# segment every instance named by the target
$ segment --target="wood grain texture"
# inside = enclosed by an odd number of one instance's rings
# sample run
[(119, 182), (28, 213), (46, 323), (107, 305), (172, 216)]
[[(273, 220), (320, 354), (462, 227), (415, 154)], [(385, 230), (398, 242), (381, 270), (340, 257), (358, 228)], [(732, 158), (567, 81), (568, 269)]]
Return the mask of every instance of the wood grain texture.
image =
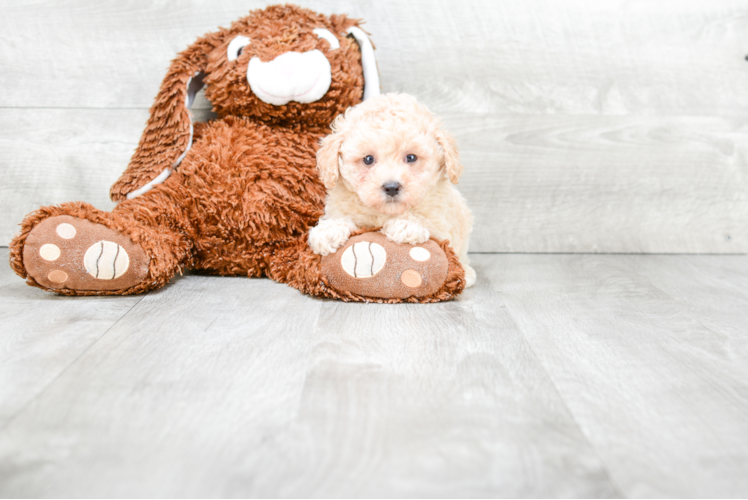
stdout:
[(748, 320), (748, 258), (741, 256), (575, 256), (481, 255), (477, 272), (487, 274), (589, 440), (593, 443), (622, 493), (628, 497), (744, 497), (748, 492), (748, 383), (748, 346), (745, 326)]
[[(482, 115), (470, 114), (445, 114), (444, 123), (459, 141), (466, 170), (459, 186), (477, 218), (470, 249), (477, 252), (580, 252), (731, 253), (748, 252), (748, 144), (742, 139), (748, 131), (748, 120), (700, 117), (639, 117)], [(147, 115), (144, 110), (13, 110), (0, 114), (0, 128), (7, 131), (0, 139), (0, 165), (7, 169), (8, 182), (0, 186), (0, 194), (5, 216), (0, 219), (0, 242), (7, 245), (24, 215), (40, 206), (82, 199), (102, 209), (112, 209), (107, 191), (129, 159)], [(197, 111), (198, 119), (207, 116), (207, 111)]]
[[(744, 473), (748, 465), (748, 341), (748, 259), (744, 256), (472, 255), (479, 283), (455, 302), (431, 305), (346, 304), (312, 299), (273, 281), (188, 275), (147, 296), (103, 334), (76, 352), (52, 325), (64, 323), (66, 332), (82, 331), (132, 298), (55, 298), (39, 290), (13, 291), (8, 268), (0, 268), (3, 325), (11, 313), (11, 329), (3, 327), (0, 372), (2, 403), (24, 400), (0, 430), (0, 495), (4, 497), (117, 496), (407, 497), (506, 496), (746, 497), (748, 486)], [(18, 381), (39, 378), (39, 373), (52, 374), (38, 391)]]
[[(4, 180), (0, 185), (0, 245), (8, 245), (25, 215), (41, 206), (71, 201), (85, 201), (103, 210), (111, 210), (115, 205), (109, 198), (109, 188), (123, 172), (137, 144), (148, 115), (147, 110), (105, 109), (4, 109), (0, 114), (0, 172)], [(208, 116), (208, 111), (195, 111), (195, 117), (199, 119)]]
[[(460, 2), (418, 0), (365, 2), (333, 0), (296, 2), (325, 13), (345, 12), (364, 19), (377, 47), (384, 89), (415, 93), (439, 112), (513, 112), (527, 114), (629, 114), (743, 116), (748, 112), (748, 73), (745, 60), (748, 5), (739, 0), (702, 0), (647, 2), (605, 2), (536, 0), (499, 2), (472, 0)], [(209, 1), (42, 1), (31, 4), (19, 0), (4, 2), (0, 27), (1, 107), (102, 107), (149, 108), (169, 61), (197, 37), (268, 3), (255, 0)]]
[[(5, 265), (9, 256), (8, 249), (0, 249), (0, 260), (3, 264), (0, 268), (0, 429), (6, 427), (18, 412), (40, 394), (143, 297), (101, 298), (84, 298), (80, 301), (72, 301), (50, 294), (39, 293), (27, 285)], [(0, 479), (6, 474), (0, 473)]]
[(618, 495), (595, 451), (586, 442), (546, 374), (486, 280), (457, 302), (432, 305), (393, 305), (347, 304), (308, 298), (287, 287), (264, 280), (191, 276), (147, 296), (0, 433), (1, 496), (378, 497), (530, 496), (605, 497)]
[(445, 122), (459, 140), (466, 172), (459, 184), (477, 218), (470, 249), (477, 252), (721, 253), (748, 253), (748, 143), (743, 139), (748, 131), (748, 120), (701, 117), (600, 116), (478, 116), (472, 115), (445, 115)]
[[(458, 140), (467, 169), (460, 186), (477, 216), (471, 250), (478, 252), (563, 252), (748, 253), (748, 168), (745, 136), (748, 101), (748, 64), (745, 60), (748, 6), (743, 0), (702, 0), (647, 2), (527, 1), (494, 2), (483, 0), (425, 2), (319, 0), (299, 3), (325, 13), (344, 12), (363, 18), (376, 43), (383, 90), (411, 92), (441, 115)], [(9, 242), (23, 215), (41, 205), (85, 199), (101, 209), (113, 208), (106, 193), (125, 167), (143, 129), (147, 113), (170, 60), (197, 37), (235, 19), (266, 2), (233, 0), (221, 3), (129, 0), (44, 2), (6, 1), (0, 21), (0, 109), (0, 173), (7, 181), (0, 185), (0, 245)], [(198, 115), (207, 116), (209, 103), (198, 98)]]
[(109, 188), (124, 170), (137, 143), (148, 114), (145, 110), (6, 109), (0, 115), (0, 167), (4, 181), (0, 186), (0, 198), (3, 210), (0, 220), (0, 243), (7, 245), (18, 229), (24, 215), (42, 206), (80, 200), (88, 202), (102, 210), (110, 210), (115, 207), (108, 197)]

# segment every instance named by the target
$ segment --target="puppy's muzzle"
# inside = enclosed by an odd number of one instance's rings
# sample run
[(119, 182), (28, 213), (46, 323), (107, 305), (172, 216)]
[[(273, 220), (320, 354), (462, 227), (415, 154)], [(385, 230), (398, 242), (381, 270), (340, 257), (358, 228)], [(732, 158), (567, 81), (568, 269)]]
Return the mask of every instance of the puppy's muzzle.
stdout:
[(389, 182), (384, 184), (383, 184), (382, 188), (385, 193), (390, 197), (394, 197), (398, 195), (402, 186), (397, 182)]

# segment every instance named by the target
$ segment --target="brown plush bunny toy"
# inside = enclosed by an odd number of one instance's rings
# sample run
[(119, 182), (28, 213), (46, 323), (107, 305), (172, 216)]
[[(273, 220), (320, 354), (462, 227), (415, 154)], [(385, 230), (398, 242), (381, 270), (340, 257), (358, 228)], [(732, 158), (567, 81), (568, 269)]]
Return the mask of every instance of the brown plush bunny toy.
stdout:
[[(40, 208), (27, 216), (11, 245), (10, 265), (33, 286), (68, 295), (120, 295), (138, 293), (164, 286), (183, 267), (221, 275), (267, 276), (313, 295), (351, 300), (389, 302), (430, 302), (450, 299), (464, 288), (464, 273), (447, 242), (428, 241), (423, 245), (432, 257), (423, 263), (407, 258), (411, 246), (394, 244), (375, 231), (355, 235), (335, 254), (322, 258), (312, 253), (307, 244), (307, 232), (323, 213), (325, 190), (316, 171), (315, 153), (335, 116), (380, 91), (372, 44), (357, 22), (342, 15), (325, 16), (290, 4), (254, 11), (230, 26), (200, 38), (172, 62), (150, 113), (146, 128), (127, 170), (111, 189), (111, 198), (121, 203), (109, 214), (86, 203), (74, 202)], [(189, 107), (202, 86), (218, 117), (208, 123), (192, 123)], [(422, 279), (407, 283), (399, 278), (407, 269), (417, 272)], [(354, 253), (356, 269), (348, 269), (341, 257), (345, 252)]]

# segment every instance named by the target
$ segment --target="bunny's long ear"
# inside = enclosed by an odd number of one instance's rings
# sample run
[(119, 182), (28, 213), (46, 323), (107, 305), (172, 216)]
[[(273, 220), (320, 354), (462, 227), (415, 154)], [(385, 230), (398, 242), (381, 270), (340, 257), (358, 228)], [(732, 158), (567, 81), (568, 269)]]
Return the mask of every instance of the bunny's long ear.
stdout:
[(356, 41), (360, 48), (363, 73), (365, 82), (363, 100), (365, 100), (380, 95), (380, 86), (378, 69), (374, 53), (374, 48), (372, 43), (367, 34), (360, 28), (356, 26), (352, 26), (347, 31)]
[(126, 170), (110, 191), (110, 198), (115, 201), (137, 197), (168, 178), (172, 171), (181, 161), (191, 146), (193, 133), (191, 107), (196, 94), (203, 86), (203, 73), (207, 64), (207, 54), (214, 47), (208, 36), (200, 39), (180, 54), (172, 62), (154, 103), (150, 110), (150, 116), (138, 146)]

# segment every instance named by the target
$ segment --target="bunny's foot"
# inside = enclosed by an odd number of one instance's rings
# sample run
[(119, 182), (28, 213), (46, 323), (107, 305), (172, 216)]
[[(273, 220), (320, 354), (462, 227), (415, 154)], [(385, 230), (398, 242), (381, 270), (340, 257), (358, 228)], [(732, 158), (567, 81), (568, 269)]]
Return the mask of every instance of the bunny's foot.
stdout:
[(438, 242), (432, 239), (418, 245), (400, 244), (389, 241), (380, 231), (370, 231), (352, 237), (333, 254), (323, 257), (321, 263), (321, 274), (327, 285), (343, 299), (385, 302), (432, 302), (449, 300), (462, 291), (465, 286), (465, 273), (456, 256), (446, 242)]
[(144, 250), (127, 236), (105, 226), (85, 219), (68, 215), (59, 215), (46, 218), (34, 226), (26, 236), (23, 246), (21, 265), (27, 275), (37, 286), (54, 291), (71, 294), (112, 293), (124, 292), (142, 283), (148, 275), (150, 259)]

